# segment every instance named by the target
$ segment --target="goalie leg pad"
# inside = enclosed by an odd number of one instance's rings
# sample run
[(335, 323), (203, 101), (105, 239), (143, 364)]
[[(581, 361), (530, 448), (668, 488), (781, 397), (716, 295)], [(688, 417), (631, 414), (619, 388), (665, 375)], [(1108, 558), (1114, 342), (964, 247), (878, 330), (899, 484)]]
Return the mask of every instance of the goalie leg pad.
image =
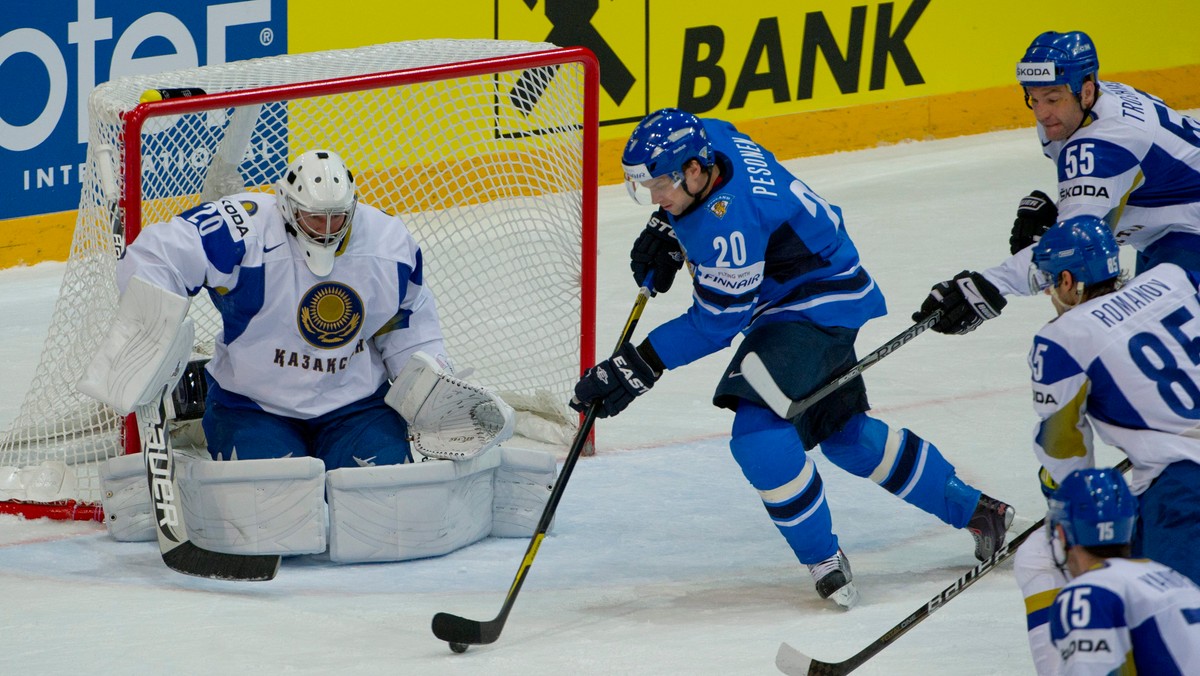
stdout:
[(455, 462), (433, 460), (411, 464), (335, 469), (326, 473), (330, 520), (329, 553), (331, 561), (341, 563), (396, 561), (443, 555), (480, 540), (492, 531), (493, 474), (500, 461), (500, 450), (493, 450), (470, 460)]
[(156, 539), (155, 524), (143, 454), (139, 452), (110, 458), (101, 464), (99, 474), (102, 493), (101, 500), (108, 532), (115, 540), (123, 542), (151, 541)]
[(412, 447), (427, 457), (455, 460), (469, 460), (498, 445), (512, 436), (515, 420), (514, 410), (497, 395), (489, 390), (454, 377), (440, 368), (430, 355), (418, 352), (413, 354), (386, 394), (385, 400), (408, 422)]
[(555, 456), (548, 452), (529, 449), (501, 447), (501, 464), (495, 470), (494, 481), (493, 523), (491, 535), (495, 537), (531, 537), (536, 531), (557, 476), (557, 461)]
[(324, 490), (324, 463), (312, 457), (226, 461), (214, 461), (177, 455), (177, 468), (182, 503), (189, 536), (200, 547), (224, 553), (258, 555), (293, 555), (319, 553), (326, 550), (326, 532)]

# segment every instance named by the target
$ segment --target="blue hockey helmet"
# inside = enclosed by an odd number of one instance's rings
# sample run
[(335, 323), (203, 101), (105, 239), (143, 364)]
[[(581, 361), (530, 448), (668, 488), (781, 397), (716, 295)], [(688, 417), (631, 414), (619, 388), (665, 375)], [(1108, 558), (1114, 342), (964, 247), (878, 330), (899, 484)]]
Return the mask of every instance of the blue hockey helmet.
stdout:
[(1058, 283), (1061, 272), (1070, 271), (1077, 281), (1089, 285), (1115, 278), (1120, 274), (1119, 255), (1119, 245), (1106, 222), (1093, 216), (1078, 216), (1058, 223), (1048, 229), (1034, 246), (1030, 275), (1032, 289), (1043, 290)]
[(1099, 62), (1095, 45), (1086, 33), (1079, 31), (1060, 32), (1048, 31), (1036, 37), (1026, 51), (1022, 59), (1017, 65), (1017, 80), (1022, 87), (1065, 85), (1077, 96), (1081, 94), (1083, 82), (1090, 76), (1094, 78), (1098, 77)]
[(705, 169), (713, 164), (714, 153), (706, 132), (699, 119), (685, 111), (673, 108), (666, 108), (647, 115), (633, 130), (623, 152), (622, 163), (627, 187), (635, 201), (650, 205), (649, 192), (643, 184), (655, 178), (668, 176), (672, 184), (677, 185), (683, 180), (683, 167), (689, 161), (695, 158)]
[(1065, 535), (1065, 546), (1094, 546), (1127, 544), (1131, 543), (1137, 514), (1137, 502), (1120, 472), (1114, 468), (1076, 470), (1065, 478), (1049, 501), (1047, 523), (1052, 534), (1061, 526)]

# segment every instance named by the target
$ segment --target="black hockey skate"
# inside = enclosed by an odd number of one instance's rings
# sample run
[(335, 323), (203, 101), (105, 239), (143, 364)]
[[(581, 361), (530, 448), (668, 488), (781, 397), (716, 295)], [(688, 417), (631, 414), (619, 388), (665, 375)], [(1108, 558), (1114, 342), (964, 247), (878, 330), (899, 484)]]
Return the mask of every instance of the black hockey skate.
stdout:
[(854, 606), (859, 601), (859, 595), (852, 582), (853, 576), (848, 560), (840, 548), (834, 555), (818, 563), (808, 565), (809, 571), (815, 581), (816, 589), (822, 599), (830, 598), (840, 607), (848, 609)]
[(980, 561), (987, 561), (1003, 545), (1007, 531), (1015, 516), (1015, 509), (1011, 506), (981, 493), (981, 495), (974, 512), (966, 527), (975, 539), (975, 557)]

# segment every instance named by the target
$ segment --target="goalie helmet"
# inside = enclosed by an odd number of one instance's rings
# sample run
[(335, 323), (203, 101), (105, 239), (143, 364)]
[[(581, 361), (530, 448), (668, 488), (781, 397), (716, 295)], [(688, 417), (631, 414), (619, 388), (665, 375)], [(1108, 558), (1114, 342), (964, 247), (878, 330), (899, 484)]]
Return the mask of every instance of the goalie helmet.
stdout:
[(1066, 477), (1049, 501), (1047, 521), (1052, 538), (1056, 535), (1058, 525), (1062, 527), (1066, 546), (1098, 546), (1127, 544), (1131, 542), (1137, 514), (1137, 503), (1120, 472), (1113, 468), (1076, 470)]
[(710, 167), (714, 160), (714, 152), (700, 119), (681, 109), (667, 108), (650, 114), (639, 123), (632, 132), (622, 155), (622, 162), (627, 188), (632, 198), (640, 204), (652, 204), (649, 187), (645, 184), (653, 179), (664, 176), (676, 187), (683, 181), (683, 166), (694, 158), (705, 168)]
[(339, 155), (329, 150), (313, 150), (301, 154), (289, 164), (283, 176), (276, 184), (277, 202), (289, 232), (295, 236), (305, 253), (306, 263), (315, 276), (324, 277), (330, 274), (338, 248), (348, 233), (356, 207), (357, 199), (353, 176)]
[(1093, 42), (1085, 32), (1073, 31), (1061, 33), (1050, 31), (1037, 36), (1028, 48), (1017, 66), (1017, 80), (1022, 87), (1067, 85), (1075, 96), (1081, 95), (1083, 82), (1089, 77), (1098, 78), (1098, 56)]
[(1043, 290), (1058, 283), (1061, 272), (1070, 271), (1077, 281), (1089, 285), (1115, 278), (1120, 274), (1119, 255), (1119, 246), (1106, 222), (1093, 216), (1078, 216), (1058, 223), (1046, 231), (1034, 246), (1031, 268), (1031, 289)]

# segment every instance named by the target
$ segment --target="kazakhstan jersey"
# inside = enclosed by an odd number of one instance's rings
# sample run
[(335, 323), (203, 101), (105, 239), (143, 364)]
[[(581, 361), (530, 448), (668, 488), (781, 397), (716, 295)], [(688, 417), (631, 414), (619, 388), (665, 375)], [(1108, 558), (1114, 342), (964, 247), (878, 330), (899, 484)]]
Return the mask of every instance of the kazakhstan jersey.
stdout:
[(824, 200), (782, 167), (768, 151), (724, 121), (707, 119), (701, 121), (714, 148), (722, 179), (703, 200), (679, 216), (667, 215), (692, 271), (693, 304), (685, 314), (650, 331), (648, 338), (667, 368), (675, 368), (727, 347), (739, 333), (757, 324), (774, 321), (807, 321), (821, 325), (858, 329), (870, 319), (887, 313), (883, 295), (860, 262), (858, 252), (847, 234), (840, 209)]
[(205, 288), (223, 320), (208, 371), (223, 390), (250, 398), (271, 413), (305, 420), (373, 395), (418, 349), (437, 356), (446, 353), (433, 296), (423, 283), (422, 254), (416, 242), (400, 220), (360, 202), (331, 274), (323, 278), (312, 275), (296, 237), (288, 234), (273, 194), (245, 193), (198, 205), (167, 222), (143, 230), (118, 264), (118, 284), (123, 291), (132, 275), (177, 294), (193, 296)]
[(1035, 429), (1035, 454), (1056, 481), (1062, 481), (1072, 470), (1094, 466), (1092, 425), (1103, 441), (1122, 450), (1133, 462), (1132, 492), (1140, 495), (1167, 465), (1182, 460), (1200, 461), (1200, 300), (1191, 277), (1175, 264), (1163, 264), (1135, 277), (1115, 292), (1081, 303), (1044, 326), (1035, 336), (1029, 356), (1033, 385), (1034, 407), (1041, 419)]
[(1051, 638), (1060, 656), (1062, 676), (1106, 676), (1110, 674), (1137, 674), (1163, 676), (1200, 674), (1200, 589), (1184, 575), (1151, 560), (1114, 558), (1076, 578), (1059, 592), (1050, 613)]
[[(1170, 232), (1198, 237), (1189, 247), (1200, 252), (1200, 122), (1173, 110), (1157, 98), (1117, 82), (1099, 82), (1100, 94), (1086, 123), (1065, 142), (1048, 141), (1040, 124), (1038, 130), (1044, 153), (1057, 167), (1058, 192), (1057, 201), (1059, 221), (1086, 214), (1108, 221), (1118, 241), (1141, 251)], [(1004, 294), (1031, 295), (1028, 276), (1033, 247), (1029, 247), (983, 274)]]

